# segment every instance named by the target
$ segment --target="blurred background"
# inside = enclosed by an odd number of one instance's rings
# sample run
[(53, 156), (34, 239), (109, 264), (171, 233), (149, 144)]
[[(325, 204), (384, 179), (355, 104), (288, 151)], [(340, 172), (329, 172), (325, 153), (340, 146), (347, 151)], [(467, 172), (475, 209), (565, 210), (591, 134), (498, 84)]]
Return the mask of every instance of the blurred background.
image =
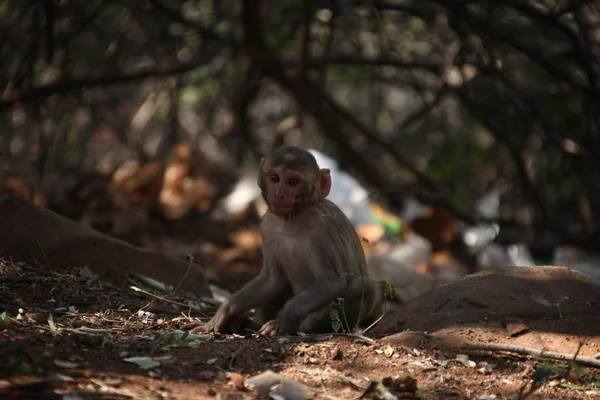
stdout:
[(215, 285), (233, 292), (259, 271), (261, 258), (258, 224), (265, 209), (255, 182), (258, 159), (283, 143), (312, 149), (321, 167), (331, 168), (334, 185), (330, 198), (341, 206), (363, 238), (372, 276), (396, 284), (396, 300), (403, 302), (422, 292), (475, 271), (496, 266), (546, 264), (571, 266), (600, 279), (600, 165), (600, 2), (580, 0), (436, 0), (306, 1), (198, 0), (0, 0), (0, 194), (11, 193), (118, 239), (180, 258), (191, 254)]

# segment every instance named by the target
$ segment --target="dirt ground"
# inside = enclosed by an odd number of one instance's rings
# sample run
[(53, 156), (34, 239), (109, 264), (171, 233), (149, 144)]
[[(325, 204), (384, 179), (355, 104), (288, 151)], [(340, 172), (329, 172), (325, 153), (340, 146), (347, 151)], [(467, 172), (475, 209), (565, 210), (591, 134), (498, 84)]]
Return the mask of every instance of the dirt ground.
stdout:
[[(458, 352), (440, 345), (439, 341), (455, 335), (488, 343), (509, 343), (510, 336), (496, 324), (442, 329), (434, 340), (404, 340), (401, 334), (382, 339), (332, 335), (297, 337), (219, 336), (201, 335), (194, 340), (179, 340), (168, 335), (177, 329), (190, 330), (193, 318), (204, 318), (199, 312), (130, 288), (134, 283), (123, 280), (111, 282), (94, 278), (86, 268), (71, 272), (52, 270), (40, 264), (17, 264), (4, 260), (0, 264), (0, 310), (7, 314), (0, 316), (0, 398), (21, 399), (58, 399), (62, 393), (81, 399), (241, 399), (255, 396), (243, 381), (267, 370), (271, 370), (304, 385), (310, 398), (354, 399), (359, 398), (385, 398), (382, 391), (373, 390), (379, 380), (389, 391), (387, 398), (413, 399), (516, 399), (538, 382), (540, 386), (528, 399), (581, 399), (600, 394), (600, 374), (598, 369), (576, 365), (570, 362), (543, 361), (532, 357), (503, 352), (477, 351)], [(589, 356), (600, 351), (600, 335), (577, 336), (569, 330), (542, 331), (547, 325), (534, 320), (528, 325), (532, 332), (524, 343), (539, 348), (540, 341), (565, 352), (574, 351), (584, 342), (581, 353)], [(150, 357), (158, 364), (147, 369), (132, 362), (129, 357)], [(187, 299), (168, 297), (174, 302), (183, 303)]]

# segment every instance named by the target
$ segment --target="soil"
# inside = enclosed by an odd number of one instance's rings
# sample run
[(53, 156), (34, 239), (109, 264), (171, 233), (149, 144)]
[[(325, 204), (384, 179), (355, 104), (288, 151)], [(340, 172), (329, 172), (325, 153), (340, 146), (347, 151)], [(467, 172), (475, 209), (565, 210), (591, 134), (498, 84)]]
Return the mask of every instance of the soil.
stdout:
[[(255, 335), (202, 335), (195, 341), (170, 339), (168, 334), (177, 329), (188, 330), (195, 326), (193, 320), (206, 318), (202, 312), (178, 305), (194, 297), (169, 296), (171, 302), (144, 292), (132, 290), (129, 281), (95, 277), (88, 268), (69, 271), (54, 270), (45, 265), (18, 263), (3, 260), (0, 265), (0, 311), (6, 311), (6, 317), (0, 319), (0, 385), (0, 398), (23, 399), (43, 399), (60, 398), (60, 394), (78, 395), (82, 399), (240, 399), (253, 397), (253, 392), (244, 386), (245, 380), (269, 369), (304, 385), (312, 398), (354, 399), (364, 394), (364, 398), (376, 398), (377, 392), (368, 389), (372, 380), (382, 380), (392, 394), (401, 399), (514, 399), (538, 382), (539, 386), (528, 399), (584, 399), (597, 392), (594, 385), (600, 381), (600, 371), (592, 367), (585, 368), (569, 362), (546, 361), (506, 352), (459, 350), (446, 345), (457, 338), (488, 343), (512, 343), (573, 353), (583, 344), (579, 353), (590, 355), (600, 352), (600, 336), (597, 330), (586, 331), (584, 337), (578, 330), (594, 318), (587, 316), (541, 318), (525, 315), (512, 325), (520, 335), (511, 337), (505, 325), (490, 318), (455, 326), (441, 325), (431, 334), (393, 331), (389, 320), (381, 324), (375, 339), (344, 335), (328, 335), (266, 338)], [(125, 360), (135, 356), (153, 357), (160, 365), (146, 369)], [(393, 335), (378, 339), (384, 330)]]

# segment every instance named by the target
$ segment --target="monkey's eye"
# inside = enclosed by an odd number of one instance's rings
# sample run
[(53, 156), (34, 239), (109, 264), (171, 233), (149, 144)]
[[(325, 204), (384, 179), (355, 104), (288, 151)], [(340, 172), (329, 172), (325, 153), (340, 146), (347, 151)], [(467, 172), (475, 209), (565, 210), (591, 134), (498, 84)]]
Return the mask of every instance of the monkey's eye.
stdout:
[(297, 185), (299, 182), (300, 181), (296, 178), (290, 178), (288, 181), (289, 184), (293, 186)]
[(280, 179), (278, 175), (276, 174), (271, 174), (270, 177), (271, 180), (276, 183), (279, 182)]

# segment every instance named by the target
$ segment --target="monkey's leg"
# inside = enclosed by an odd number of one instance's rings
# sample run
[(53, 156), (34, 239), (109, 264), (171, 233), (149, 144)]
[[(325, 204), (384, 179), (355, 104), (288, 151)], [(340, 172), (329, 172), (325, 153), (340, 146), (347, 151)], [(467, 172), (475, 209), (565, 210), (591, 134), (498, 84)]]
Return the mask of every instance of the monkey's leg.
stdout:
[(265, 323), (276, 318), (283, 307), (288, 300), (293, 296), (293, 292), (291, 288), (287, 288), (279, 293), (275, 297), (271, 299), (265, 304), (255, 309), (254, 322), (259, 328)]
[(300, 328), (302, 332), (309, 333), (324, 333), (333, 331), (330, 309), (333, 308), (337, 310), (340, 320), (343, 325), (343, 329), (352, 329), (363, 321), (377, 317), (381, 307), (383, 295), (380, 285), (367, 277), (357, 277), (350, 282), (344, 293), (343, 302), (344, 307), (343, 312), (340, 306), (329, 306), (306, 317), (302, 323)]

